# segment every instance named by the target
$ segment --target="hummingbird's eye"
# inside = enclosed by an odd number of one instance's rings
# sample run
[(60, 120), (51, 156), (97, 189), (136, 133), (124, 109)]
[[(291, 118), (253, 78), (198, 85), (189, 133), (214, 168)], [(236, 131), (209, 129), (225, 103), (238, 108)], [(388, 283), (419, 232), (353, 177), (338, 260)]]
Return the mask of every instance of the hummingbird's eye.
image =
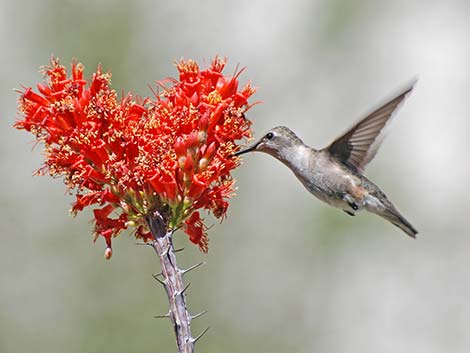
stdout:
[(271, 132), (270, 132), (266, 134), (265, 138), (269, 140), (271, 140), (274, 136), (275, 135)]

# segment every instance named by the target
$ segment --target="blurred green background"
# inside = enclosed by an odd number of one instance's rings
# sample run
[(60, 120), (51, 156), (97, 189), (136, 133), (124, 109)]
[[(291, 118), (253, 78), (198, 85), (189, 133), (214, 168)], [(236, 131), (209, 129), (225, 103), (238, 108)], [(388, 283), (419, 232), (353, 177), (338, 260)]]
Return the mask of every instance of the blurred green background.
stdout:
[(0, 353), (48, 352), (53, 353), (176, 352), (170, 322), (151, 318), (168, 310), (164, 292), (149, 276), (159, 270), (158, 260), (149, 248), (136, 246), (134, 239), (122, 236), (114, 242), (113, 260), (103, 260), (104, 243), (92, 244), (89, 211), (73, 219), (67, 215), (71, 200), (60, 180), (30, 176), (42, 163), (39, 147), (32, 152), (33, 136), (10, 128), (17, 116), (15, 87), (34, 85), (43, 79), (37, 71), (54, 53), (68, 66), (74, 56), (84, 63), (88, 75), (101, 63), (113, 73), (113, 88), (149, 96), (148, 83), (177, 74), (172, 61), (184, 57), (209, 62), (216, 53), (230, 58), (227, 72), (232, 73), (237, 63), (247, 67), (241, 81), (252, 80), (259, 89), (255, 99), (264, 101), (249, 112), (257, 136), (277, 124), (287, 125), (313, 147), (323, 147), (367, 111), (417, 74), (420, 82), (392, 124), (389, 135), (366, 174), (384, 190), (420, 232), (418, 240), (411, 240), (396, 228), (375, 216), (362, 214), (354, 218), (320, 203), (304, 190), (287, 168), (265, 155), (248, 155), (235, 173), (239, 189), (231, 204), (227, 221), (210, 229), (210, 254), (203, 255), (179, 233), (176, 244), (187, 248), (178, 258), (183, 266), (206, 260), (206, 267), (190, 275), (189, 306), (195, 312), (205, 309), (210, 313), (192, 324), (195, 335), (209, 325), (211, 329), (198, 345), (197, 352), (247, 353), (252, 352), (340, 353), (470, 352), (469, 121), (470, 112), (469, 1), (389, 1), (303, 0), (278, 2), (241, 0), (232, 2), (210, 1), (0, 1), (1, 58), (1, 120), (0, 153), (2, 162), (0, 212)]

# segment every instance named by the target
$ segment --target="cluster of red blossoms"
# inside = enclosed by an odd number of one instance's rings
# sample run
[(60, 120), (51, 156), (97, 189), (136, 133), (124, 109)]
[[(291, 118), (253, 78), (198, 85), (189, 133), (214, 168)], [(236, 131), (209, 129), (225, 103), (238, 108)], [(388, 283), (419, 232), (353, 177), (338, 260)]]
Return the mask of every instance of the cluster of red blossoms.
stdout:
[(251, 137), (250, 122), (244, 114), (249, 108), (248, 99), (255, 91), (249, 84), (238, 90), (238, 78), (240, 71), (229, 77), (222, 75), (226, 60), (216, 57), (208, 69), (200, 70), (196, 62), (190, 60), (177, 63), (180, 79), (168, 79), (158, 83), (163, 90), (153, 98), (141, 98), (128, 94), (120, 99), (110, 85), (111, 76), (99, 67), (88, 85), (83, 75), (84, 67), (78, 63), (72, 63), (71, 74), (68, 78), (66, 70), (55, 58), (44, 70), (46, 83), (37, 85), (37, 93), (28, 88), (21, 92), (19, 107), (23, 119), (16, 122), (14, 127), (32, 132), (45, 146), (45, 164), (39, 171), (40, 175), (47, 172), (52, 176), (63, 176), (70, 192), (75, 192), (76, 198), (72, 208), (73, 215), (89, 206), (94, 204), (95, 237), (104, 236), (107, 246), (105, 257), (111, 258), (111, 239), (129, 227), (135, 227), (135, 236), (146, 241), (152, 238), (144, 218), (152, 210), (166, 208), (170, 214), (168, 228), (175, 229), (182, 226), (192, 242), (206, 252), (208, 248), (206, 229), (198, 209), (206, 209), (219, 219), (225, 215), (228, 205), (227, 199), (233, 194), (234, 182), (229, 172), (239, 165), (239, 160), (232, 155), (238, 148), (235, 141)]

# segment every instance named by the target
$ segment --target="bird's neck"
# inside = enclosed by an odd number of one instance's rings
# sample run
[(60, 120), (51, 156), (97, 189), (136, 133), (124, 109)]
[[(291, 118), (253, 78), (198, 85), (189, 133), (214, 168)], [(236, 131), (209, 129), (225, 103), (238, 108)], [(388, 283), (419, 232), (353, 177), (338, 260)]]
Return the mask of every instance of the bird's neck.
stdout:
[(301, 171), (307, 169), (308, 165), (313, 149), (303, 144), (295, 144), (291, 146), (286, 147), (279, 151), (275, 157), (295, 172), (296, 171)]

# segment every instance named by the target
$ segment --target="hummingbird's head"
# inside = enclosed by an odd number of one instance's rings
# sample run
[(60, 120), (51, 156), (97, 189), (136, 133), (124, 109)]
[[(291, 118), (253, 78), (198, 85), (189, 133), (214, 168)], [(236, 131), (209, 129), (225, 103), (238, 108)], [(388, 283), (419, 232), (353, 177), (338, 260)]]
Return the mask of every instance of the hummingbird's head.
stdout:
[(283, 126), (279, 126), (273, 128), (263, 135), (260, 139), (250, 146), (235, 153), (236, 156), (249, 152), (257, 151), (266, 153), (283, 160), (283, 153), (293, 147), (298, 145), (302, 145), (304, 143), (288, 128)]

